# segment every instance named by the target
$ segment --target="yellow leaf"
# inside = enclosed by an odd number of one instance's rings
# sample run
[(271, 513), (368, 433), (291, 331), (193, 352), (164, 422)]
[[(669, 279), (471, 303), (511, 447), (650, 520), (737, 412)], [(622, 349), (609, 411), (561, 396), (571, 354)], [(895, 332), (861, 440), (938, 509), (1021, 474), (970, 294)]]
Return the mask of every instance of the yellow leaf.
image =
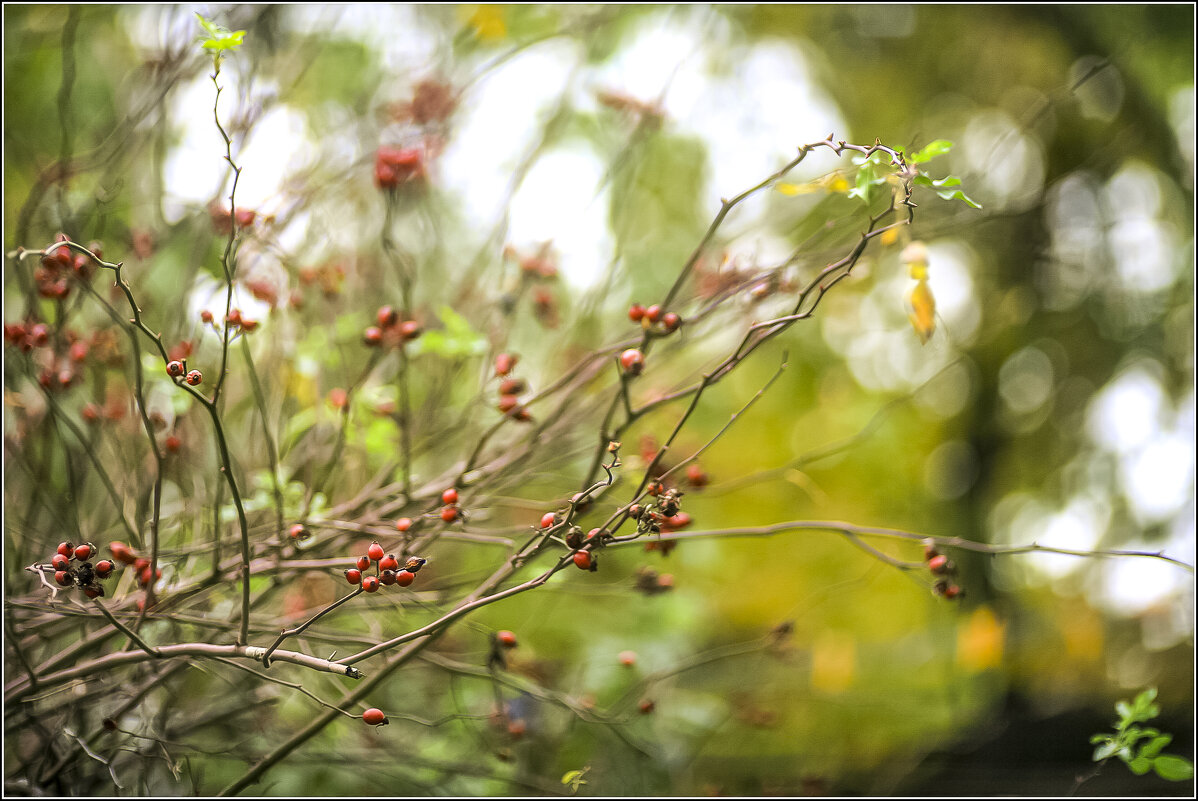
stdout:
[(775, 185), (775, 189), (782, 194), (789, 196), (793, 196), (801, 194), (808, 194), (816, 191), (818, 187), (812, 183), (798, 184), (780, 182)]
[(834, 173), (826, 178), (826, 186), (829, 192), (844, 194), (850, 190), (851, 186), (847, 179), (841, 173)]
[(989, 607), (983, 606), (975, 610), (958, 631), (957, 648), (957, 663), (970, 672), (976, 672), (1001, 666), (1005, 634), (1005, 626), (996, 617)]
[(502, 39), (506, 36), (506, 26), (504, 16), (504, 10), (502, 6), (490, 4), (484, 4), (478, 6), (476, 11), (469, 17), (468, 22), (474, 29), (479, 39), (485, 41), (492, 41)]
[(880, 237), (881, 243), (885, 246), (890, 246), (896, 243), (898, 239), (899, 232), (899, 228), (890, 228), (882, 233)]
[(916, 286), (909, 292), (908, 301), (910, 308), (909, 319), (920, 339), (921, 344), (927, 344), (935, 330), (935, 300), (926, 278), (917, 281)]

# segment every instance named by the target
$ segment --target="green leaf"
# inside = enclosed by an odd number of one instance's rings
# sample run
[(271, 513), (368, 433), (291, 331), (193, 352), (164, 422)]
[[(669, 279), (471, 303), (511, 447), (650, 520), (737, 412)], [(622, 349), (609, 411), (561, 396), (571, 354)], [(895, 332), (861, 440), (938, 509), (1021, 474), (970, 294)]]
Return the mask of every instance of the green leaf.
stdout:
[(567, 772), (561, 777), (561, 782), (564, 786), (571, 783), (583, 775), (583, 771), (579, 770), (572, 770)]
[(976, 209), (981, 209), (982, 207), (960, 190), (950, 192), (936, 192), (942, 199), (949, 200), (960, 200), (969, 206)]
[(1172, 735), (1166, 734), (1160, 734), (1142, 747), (1139, 752), (1139, 757), (1153, 758), (1160, 754), (1164, 747), (1168, 745), (1172, 740)]
[(1148, 688), (1137, 695), (1133, 703), (1134, 707), (1138, 710), (1144, 710), (1148, 709), (1157, 696), (1157, 688)]
[(1095, 749), (1094, 753), (1092, 757), (1092, 761), (1098, 762), (1111, 757), (1120, 749), (1119, 743), (1113, 741), (1109, 741)]
[(245, 33), (245, 30), (231, 31), (208, 20), (197, 12), (196, 15), (200, 24), (208, 34), (208, 38), (202, 42), (202, 48), (211, 50), (220, 51), (230, 50), (242, 44)]
[(939, 139), (930, 143), (914, 154), (908, 157), (908, 161), (912, 163), (922, 163), (949, 152), (953, 146), (952, 142), (947, 140)]
[(1154, 759), (1151, 766), (1161, 778), (1171, 781), (1184, 781), (1194, 778), (1193, 764), (1188, 760), (1182, 757), (1171, 755), (1162, 755)]
[(1153, 760), (1141, 756), (1130, 760), (1127, 764), (1130, 770), (1137, 775), (1144, 775), (1153, 767)]
[(1115, 703), (1115, 708), (1117, 713), (1122, 721), (1127, 722), (1131, 722), (1135, 720), (1132, 709), (1127, 702), (1122, 700)]
[(1091, 736), (1090, 741), (1091, 744), (1097, 744), (1101, 742), (1107, 742), (1112, 741), (1111, 736), (1106, 734), (1095, 734)]
[[(919, 174), (913, 180), (914, 184), (931, 188), (943, 199), (948, 200), (958, 199), (972, 207), (980, 210), (981, 206), (966, 195), (960, 190), (948, 191), (943, 188), (961, 186), (961, 181), (959, 177), (950, 175), (940, 179), (933, 179), (924, 174)], [(1118, 702), (1125, 706), (1127, 702)]]

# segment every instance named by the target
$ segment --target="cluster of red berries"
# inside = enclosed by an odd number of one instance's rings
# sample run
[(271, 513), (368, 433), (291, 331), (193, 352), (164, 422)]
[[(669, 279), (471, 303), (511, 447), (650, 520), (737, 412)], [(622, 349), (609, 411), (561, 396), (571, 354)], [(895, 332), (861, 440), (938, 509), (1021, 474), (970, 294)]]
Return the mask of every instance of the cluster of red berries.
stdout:
[[(581, 528), (577, 526), (571, 526), (567, 531), (564, 538), (566, 544), (569, 548), (578, 550), (573, 555), (572, 559), (575, 566), (582, 570), (593, 572), (597, 571), (598, 556), (595, 550), (604, 546), (613, 537), (607, 530), (599, 528), (592, 529), (584, 536)], [(542, 521), (543, 525), (549, 517), (548, 513)]]
[[(628, 509), (629, 516), (636, 520), (639, 533), (649, 535), (673, 532), (688, 527), (693, 521), (692, 516), (680, 509), (680, 499), (683, 493), (675, 487), (667, 488), (662, 481), (653, 481), (646, 488), (647, 495), (654, 496), (654, 500), (647, 504), (634, 504)], [(678, 544), (675, 540), (645, 542), (645, 551), (658, 551), (667, 556)]]
[(439, 513), (440, 518), (446, 523), (450, 523), (456, 520), (462, 513), (458, 505), (459, 495), (457, 489), (452, 487), (444, 490), (441, 496), (441, 500), (445, 504)]
[(138, 573), (138, 583), (142, 588), (149, 586), (153, 581), (162, 577), (162, 569), (158, 568), (151, 572), (151, 561), (147, 558), (138, 556), (135, 551), (122, 542), (115, 541), (108, 545), (114, 559), (123, 564), (130, 565)]
[(39, 384), (47, 390), (65, 390), (77, 383), (79, 378), (78, 366), (87, 358), (90, 348), (88, 341), (79, 337), (77, 333), (69, 329), (64, 332), (66, 348), (65, 352), (59, 350), (60, 344), (49, 325), (42, 322), (27, 321), (20, 323), (4, 324), (5, 341), (26, 354), (41, 348), (33, 357), (36, 362), (44, 366), (38, 377)]
[[(259, 321), (244, 316), (240, 309), (234, 308), (227, 314), (225, 319), (227, 326), (231, 329), (238, 329), (243, 332), (248, 333), (253, 331), (259, 326)], [(211, 325), (215, 328), (214, 316), (212, 312), (206, 309), (201, 312), (201, 320), (204, 324)]]
[(924, 540), (924, 557), (926, 565), (931, 573), (938, 577), (933, 586), (933, 593), (939, 596), (951, 600), (962, 597), (964, 592), (954, 580), (958, 569), (955, 564), (936, 549), (933, 540)]
[(652, 305), (647, 308), (638, 303), (633, 303), (628, 312), (629, 319), (634, 322), (639, 322), (645, 330), (649, 330), (659, 323), (662, 330), (666, 333), (674, 332), (683, 322), (679, 315), (673, 312), (663, 312), (661, 305)]
[(102, 597), (105, 593), (103, 587), (97, 582), (113, 574), (116, 565), (110, 560), (100, 560), (93, 565), (91, 560), (98, 551), (95, 545), (90, 542), (78, 545), (67, 542), (63, 542), (58, 545), (49, 565), (53, 568), (55, 582), (62, 587), (78, 586), (88, 598)]
[[(75, 254), (68, 246), (60, 245), (43, 256), (39, 267), (35, 269), (33, 277), (39, 295), (46, 298), (61, 300), (66, 298), (70, 293), (71, 285), (68, 279), (73, 277), (86, 282), (94, 275), (97, 264), (90, 256), (81, 253)], [(89, 248), (99, 257), (101, 252), (99, 243), (93, 242)], [(55, 240), (60, 243), (70, 241), (64, 234), (59, 234)]]
[(376, 317), (378, 325), (369, 327), (363, 332), (363, 343), (369, 347), (396, 346), (419, 337), (422, 332), (420, 324), (414, 320), (405, 320), (401, 322), (399, 312), (389, 305), (385, 305), (378, 309)]
[(252, 226), (257, 216), (254, 210), (237, 207), (231, 215), (228, 208), (215, 202), (208, 206), (209, 215), (215, 231), (220, 234), (227, 234), (231, 232), (234, 219), (239, 230)]
[(502, 378), (498, 388), (499, 399), (496, 408), (503, 414), (521, 422), (531, 422), (532, 418), (525, 405), (520, 403), (518, 396), (527, 390), (527, 382), (523, 379), (509, 376), (518, 360), (517, 356), (502, 353), (497, 356), (495, 364), (495, 376)]
[(189, 386), (196, 386), (202, 383), (203, 377), (201, 372), (197, 370), (193, 370), (187, 371), (186, 360), (174, 360), (167, 363), (166, 368), (167, 374), (173, 379), (183, 378)]
[(408, 182), (419, 181), (426, 178), (426, 167), (423, 151), (417, 148), (399, 148), (388, 146), (381, 146), (376, 153), (374, 172), (374, 180), (377, 187), (381, 189), (390, 190)]
[[(413, 583), (416, 574), (428, 561), (420, 557), (409, 557), (401, 567), (396, 555), (386, 554), (384, 548), (376, 541), (369, 546), (367, 554), (358, 558), (354, 567), (344, 571), (346, 579), (351, 584), (360, 585), (365, 592), (372, 593), (377, 591), (381, 585), (389, 586), (394, 585), (406, 587)], [(371, 563), (375, 565), (375, 575), (364, 575), (365, 571), (369, 570)]]
[(503, 253), (504, 257), (516, 260), (524, 277), (531, 280), (552, 280), (558, 276), (558, 269), (550, 255), (549, 242), (539, 248), (534, 254), (521, 254), (511, 245), (506, 246)]

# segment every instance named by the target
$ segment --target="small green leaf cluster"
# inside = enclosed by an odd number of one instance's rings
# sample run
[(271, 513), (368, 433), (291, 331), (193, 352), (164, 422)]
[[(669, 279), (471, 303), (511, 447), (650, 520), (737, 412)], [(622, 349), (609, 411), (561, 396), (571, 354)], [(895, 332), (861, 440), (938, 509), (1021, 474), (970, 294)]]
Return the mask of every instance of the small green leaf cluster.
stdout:
[(1157, 693), (1156, 688), (1149, 688), (1138, 694), (1133, 702), (1119, 701), (1115, 705), (1119, 718), (1115, 723), (1116, 729), (1114, 734), (1094, 734), (1089, 741), (1096, 746), (1092, 759), (1097, 763), (1116, 756), (1127, 764), (1130, 770), (1137, 775), (1143, 775), (1153, 769), (1160, 777), (1170, 781), (1185, 781), (1193, 778), (1193, 763), (1184, 757), (1159, 753), (1172, 741), (1172, 736), (1150, 727), (1141, 727), (1137, 725), (1160, 715), (1160, 706), (1154, 703)]
[(246, 32), (243, 30), (231, 31), (208, 20), (197, 12), (196, 15), (201, 26), (208, 35), (200, 41), (203, 48), (214, 51), (214, 58), (218, 60), (224, 51), (231, 50), (241, 45)]

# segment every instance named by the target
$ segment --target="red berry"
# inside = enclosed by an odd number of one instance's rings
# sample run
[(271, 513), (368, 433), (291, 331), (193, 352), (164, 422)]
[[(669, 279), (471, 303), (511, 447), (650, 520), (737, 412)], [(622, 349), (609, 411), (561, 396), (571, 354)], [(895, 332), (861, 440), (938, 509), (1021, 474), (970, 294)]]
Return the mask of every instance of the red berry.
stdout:
[(89, 544), (81, 544), (74, 549), (74, 558), (80, 561), (87, 561), (91, 556), (94, 548)]
[(202, 383), (203, 378), (201, 372), (197, 370), (192, 370), (186, 375), (186, 383), (192, 386), (196, 386)]
[(398, 570), (399, 564), (397, 559), (393, 554), (389, 554), (379, 561), (379, 570)]
[(296, 523), (291, 526), (288, 533), (291, 539), (301, 541), (306, 539), (311, 535), (304, 525), (300, 523)]
[(944, 597), (951, 600), (957, 598), (961, 593), (960, 587), (954, 584), (949, 584), (944, 590)]
[(573, 559), (574, 564), (579, 568), (583, 570), (590, 570), (593, 565), (593, 561), (591, 553), (587, 551), (580, 551), (574, 554)]
[(395, 526), (398, 531), (405, 532), (411, 528), (413, 522), (410, 518), (404, 517), (397, 520)]
[(104, 591), (102, 587), (98, 585), (91, 585), (84, 588), (84, 592), (87, 597), (93, 599), (104, 596)]
[(369, 576), (362, 578), (361, 583), (363, 590), (368, 593), (372, 593), (377, 591), (380, 585), (380, 581), (378, 577), (374, 576)]
[(669, 517), (666, 517), (662, 522), (662, 526), (664, 530), (675, 530), (684, 528), (688, 526), (693, 522), (691, 517), (688, 513), (680, 511)]
[(618, 657), (620, 662), (623, 666), (630, 667), (636, 663), (637, 655), (634, 651), (626, 650), (620, 653)]
[(383, 340), (383, 334), (380, 328), (371, 326), (364, 330), (363, 341), (365, 345), (372, 347), (376, 347), (381, 345)]
[(73, 557), (75, 546), (68, 541), (59, 544), (56, 549), (56, 553), (65, 556), (69, 558)]
[(409, 586), (414, 580), (415, 574), (407, 570), (403, 570), (396, 573), (396, 584), (403, 587)]
[(203, 323), (208, 324), (212, 323), (214, 319), (212, 312), (206, 309), (201, 311), (201, 319)]
[(83, 419), (90, 424), (94, 424), (99, 422), (102, 416), (100, 408), (95, 403), (89, 403), (84, 406), (81, 412)]
[(165, 368), (171, 377), (181, 377), (184, 373), (184, 367), (181, 361), (170, 361)]
[(447, 523), (455, 520), (458, 515), (458, 511), (455, 507), (447, 506), (441, 510), (440, 515), (441, 519)]
[(401, 336), (406, 340), (413, 340), (419, 337), (422, 332), (422, 329), (418, 322), (413, 320), (403, 321), (399, 328)]
[(368, 547), (367, 556), (374, 561), (379, 561), (385, 554), (385, 550), (376, 540)]
[(943, 555), (938, 554), (927, 560), (927, 565), (930, 571), (934, 573), (939, 573), (946, 572), (948, 561), (947, 557)]
[(399, 314), (393, 307), (386, 305), (379, 308), (376, 316), (379, 326), (383, 328), (388, 328), (396, 324), (399, 319)]
[(239, 309), (232, 309), (226, 316), (226, 322), (231, 326), (239, 326), (242, 322), (242, 316)]
[(699, 488), (706, 486), (709, 480), (708, 475), (698, 463), (691, 463), (687, 469), (687, 479), (689, 484), (694, 487)]
[(549, 528), (557, 523), (557, 519), (556, 512), (548, 512), (541, 518), (541, 528)]
[(89, 349), (88, 344), (84, 341), (80, 340), (72, 343), (69, 349), (69, 358), (75, 362), (82, 362), (86, 357)]
[(638, 349), (628, 349), (621, 354), (620, 358), (620, 362), (626, 373), (634, 376), (640, 374), (644, 367), (644, 356)]
[(344, 571), (346, 579), (350, 584), (359, 584), (362, 580), (362, 575), (360, 570), (352, 568)]
[(656, 304), (646, 308), (644, 317), (651, 323), (655, 323), (660, 319), (662, 312), (661, 306)]
[(525, 391), (526, 387), (526, 383), (524, 379), (516, 378), (508, 378), (500, 383), (499, 392), (500, 395), (517, 395)]
[(646, 310), (640, 303), (634, 303), (630, 308), (628, 312), (629, 319), (634, 322), (639, 322), (644, 318)]
[(506, 630), (501, 630), (496, 635), (496, 641), (501, 645), (508, 648), (516, 647), (518, 643), (516, 635), (512, 631)]
[(514, 367), (518, 361), (518, 356), (501, 352), (496, 358), (495, 363), (495, 375), (500, 377), (508, 375)]
[(356, 561), (356, 568), (361, 571), (369, 569), (371, 561), (369, 557), (365, 556), (360, 556)]
[(70, 586), (72, 579), (70, 573), (60, 570), (55, 572), (55, 581), (62, 586)]
[(176, 453), (180, 450), (182, 442), (178, 436), (174, 435), (168, 435), (164, 441), (164, 446), (169, 453)]
[(56, 571), (63, 571), (68, 569), (70, 560), (62, 554), (56, 553), (51, 560), (51, 564)]
[(122, 542), (114, 541), (108, 547), (116, 560), (125, 564), (131, 564), (136, 560), (136, 556), (130, 548)]
[(666, 331), (672, 332), (678, 328), (682, 322), (680, 316), (672, 312), (668, 312), (662, 316), (662, 324)]
[(256, 211), (242, 208), (237, 208), (234, 213), (234, 217), (237, 225), (240, 228), (248, 227), (253, 224), (256, 217)]
[(329, 392), (328, 399), (331, 405), (335, 408), (344, 408), (348, 402), (348, 394), (346, 390), (342, 388), (334, 388)]
[(372, 726), (387, 725), (388, 721), (385, 715), (380, 709), (374, 708), (370, 708), (364, 712), (362, 718), (365, 723)]
[(924, 548), (924, 556), (925, 560), (929, 560), (939, 553), (935, 546), (935, 541), (930, 538), (925, 538), (922, 543)]
[(381, 572), (379, 577), (381, 584), (388, 586), (395, 584), (397, 579), (397, 572), (392, 569), (386, 569)]
[(139, 572), (145, 570), (150, 564), (150, 560), (143, 557), (136, 557), (132, 563), (133, 568)]
[(513, 412), (519, 405), (519, 401), (516, 395), (505, 394), (501, 395), (496, 408), (503, 414), (507, 414)]
[(106, 578), (112, 573), (115, 567), (114, 562), (107, 560), (102, 560), (96, 563), (95, 568), (97, 576), (101, 578)]
[(444, 504), (451, 505), (458, 503), (458, 492), (454, 487), (444, 490), (441, 497)]
[(649, 714), (653, 712), (655, 708), (655, 703), (649, 699), (643, 699), (638, 705), (638, 709), (641, 714)]

